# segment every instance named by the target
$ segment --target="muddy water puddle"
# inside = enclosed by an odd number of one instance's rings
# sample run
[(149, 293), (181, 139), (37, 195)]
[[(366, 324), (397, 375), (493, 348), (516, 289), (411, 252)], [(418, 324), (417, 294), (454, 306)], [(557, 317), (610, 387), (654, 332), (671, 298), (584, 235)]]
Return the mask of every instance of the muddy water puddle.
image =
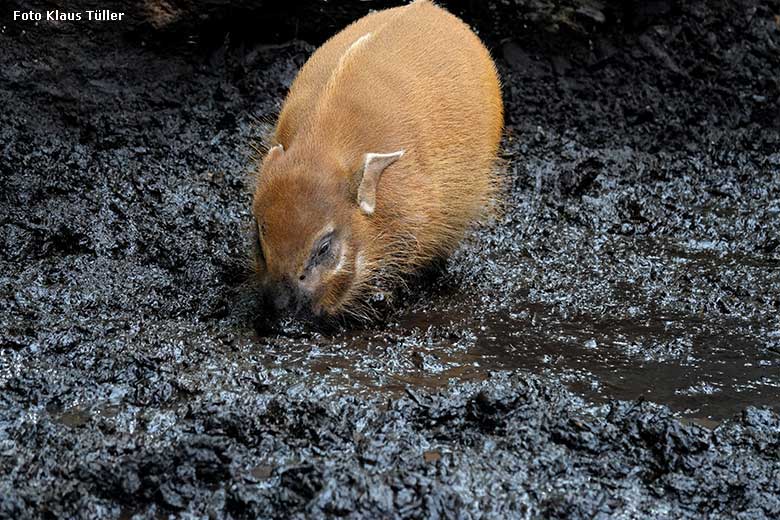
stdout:
[[(612, 287), (610, 305), (584, 306), (589, 312), (561, 316), (556, 307), (515, 296), (512, 308), (485, 310), (471, 289), (430, 290), (424, 301), (400, 312), (390, 323), (328, 334), (302, 326), (293, 320), (285, 322), (274, 336), (256, 338), (268, 369), (282, 368), (312, 375), (354, 392), (387, 392), (391, 396), (421, 388), (436, 389), (459, 381), (484, 379), (492, 371), (525, 370), (564, 385), (594, 402), (643, 399), (667, 405), (680, 416), (710, 427), (750, 406), (776, 406), (780, 401), (780, 332), (770, 320), (748, 320), (739, 316), (670, 312), (639, 297), (644, 291), (621, 282)], [(697, 262), (697, 268), (718, 269), (718, 262), (754, 264), (761, 261), (748, 256), (706, 254), (691, 247), (677, 246), (646, 250), (642, 254), (670, 262)]]
[[(451, 316), (411, 316), (398, 326), (395, 343), (365, 336), (334, 338), (335, 345), (312, 347), (302, 344), (265, 353), (268, 367), (307, 368), (334, 384), (360, 391), (380, 389), (395, 393), (415, 387), (438, 388), (458, 380), (484, 379), (490, 371), (519, 369), (546, 376), (597, 402), (613, 399), (644, 399), (668, 405), (682, 416), (717, 421), (731, 416), (748, 406), (775, 406), (780, 400), (780, 354), (762, 350), (756, 338), (703, 331), (690, 332), (691, 324), (665, 320), (648, 320), (643, 323), (604, 322), (597, 327), (591, 322), (556, 323), (541, 317), (536, 325), (504, 316), (489, 317), (475, 326), (473, 340), (461, 348), (454, 344), (444, 345), (422, 340), (430, 330), (417, 327), (406, 329), (404, 325), (432, 323), (452, 317)], [(672, 350), (680, 355), (664, 361), (652, 359), (653, 349)]]

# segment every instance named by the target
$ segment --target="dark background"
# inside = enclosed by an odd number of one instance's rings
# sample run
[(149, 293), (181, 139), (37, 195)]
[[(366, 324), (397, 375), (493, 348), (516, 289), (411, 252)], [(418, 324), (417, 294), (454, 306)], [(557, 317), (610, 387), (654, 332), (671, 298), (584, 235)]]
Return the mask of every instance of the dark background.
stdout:
[[(444, 267), (424, 274), (387, 302), (377, 302), (381, 320), (325, 328), (288, 318), (270, 319), (259, 306), (246, 269), (254, 145), (261, 140), (297, 70), (319, 43), (350, 21), (391, 2), (6, 2), (0, 5), (0, 517), (157, 517), (186, 511), (215, 517), (376, 516), (406, 517), (471, 516), (696, 518), (706, 516), (776, 518), (780, 511), (780, 198), (780, 2), (555, 2), (531, 1), (441, 2), (472, 25), (492, 51), (503, 79), (507, 127), (503, 149), (508, 187), (502, 217), (475, 231)], [(76, 11), (97, 8), (126, 12), (124, 22), (13, 22), (13, 9)]]

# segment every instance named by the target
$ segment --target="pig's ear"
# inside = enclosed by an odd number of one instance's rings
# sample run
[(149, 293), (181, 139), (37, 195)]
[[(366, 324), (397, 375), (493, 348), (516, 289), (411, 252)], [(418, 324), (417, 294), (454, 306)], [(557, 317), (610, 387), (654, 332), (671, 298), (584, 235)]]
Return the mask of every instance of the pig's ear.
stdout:
[(266, 162), (270, 162), (282, 156), (285, 152), (284, 148), (282, 144), (277, 144), (269, 149), (263, 161)]
[(376, 204), (376, 192), (380, 178), (384, 170), (403, 155), (405, 151), (401, 150), (396, 152), (387, 154), (367, 153), (364, 158), (364, 162), (362, 170), (357, 173), (357, 178), (359, 182), (359, 187), (357, 193), (357, 202), (364, 214), (369, 215), (373, 214)]

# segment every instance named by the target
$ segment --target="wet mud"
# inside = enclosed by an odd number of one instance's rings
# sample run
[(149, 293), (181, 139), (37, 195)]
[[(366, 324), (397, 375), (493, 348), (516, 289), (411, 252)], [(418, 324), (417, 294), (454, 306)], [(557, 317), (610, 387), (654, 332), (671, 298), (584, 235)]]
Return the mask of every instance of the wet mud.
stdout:
[[(248, 8), (195, 7), (181, 2), (147, 3), (147, 17), (116, 29), (86, 25), (1, 23), (0, 47), (0, 517), (162, 518), (170, 514), (238, 518), (272, 517), (778, 518), (780, 510), (780, 2), (544, 3), (451, 4), (480, 31), (497, 60), (504, 84), (507, 130), (502, 153), (506, 168), (506, 201), (498, 218), (471, 234), (454, 256), (377, 305), (378, 321), (324, 326), (266, 314), (248, 280), (250, 177), (258, 143), (298, 69), (326, 34), (380, 2), (349, 2), (319, 23), (291, 23), (274, 3), (267, 18)], [(44, 4), (19, 1), (18, 8), (43, 8)], [(324, 4), (310, 2), (305, 9), (323, 13)]]

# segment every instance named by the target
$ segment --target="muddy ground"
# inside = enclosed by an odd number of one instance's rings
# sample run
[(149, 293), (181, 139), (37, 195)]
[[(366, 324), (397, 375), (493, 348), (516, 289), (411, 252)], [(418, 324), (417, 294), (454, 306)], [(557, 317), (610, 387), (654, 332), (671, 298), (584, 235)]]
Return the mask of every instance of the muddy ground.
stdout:
[(778, 518), (780, 509), (780, 2), (562, 2), (453, 2), (452, 8), (477, 27), (497, 58), (505, 89), (508, 194), (503, 216), (475, 232), (443, 269), (427, 273), (381, 307), (378, 322), (329, 328), (266, 316), (248, 282), (245, 266), (253, 148), (301, 64), (327, 34), (381, 2), (307, 3), (295, 17), (277, 3), (146, 2), (144, 9), (104, 1), (105, 7), (132, 13), (125, 25), (18, 23), (6, 11), (51, 8), (56, 4), (15, 0), (0, 16), (0, 517), (162, 518), (170, 514), (236, 518), (285, 517)]

